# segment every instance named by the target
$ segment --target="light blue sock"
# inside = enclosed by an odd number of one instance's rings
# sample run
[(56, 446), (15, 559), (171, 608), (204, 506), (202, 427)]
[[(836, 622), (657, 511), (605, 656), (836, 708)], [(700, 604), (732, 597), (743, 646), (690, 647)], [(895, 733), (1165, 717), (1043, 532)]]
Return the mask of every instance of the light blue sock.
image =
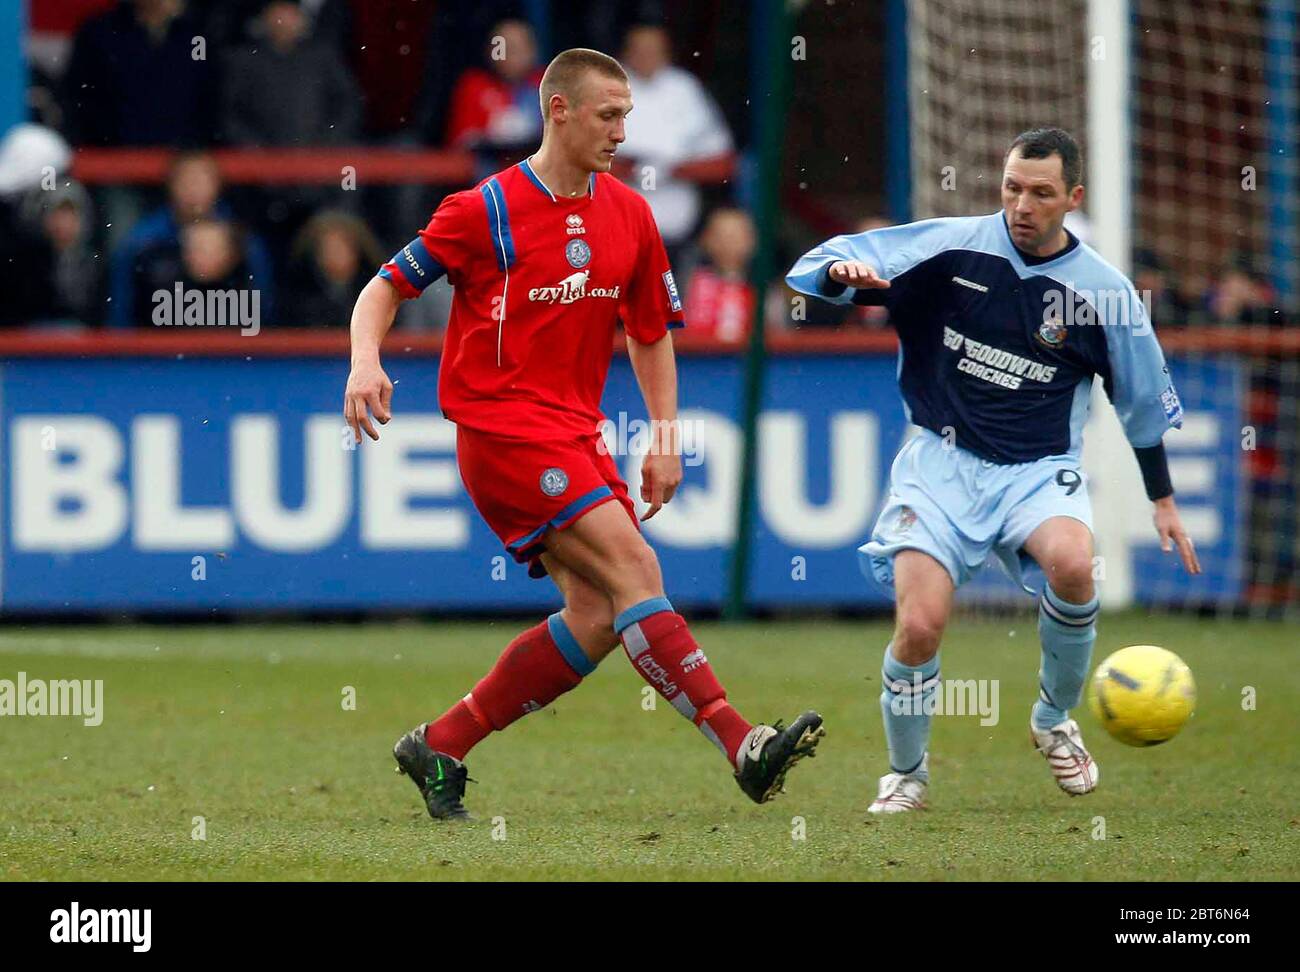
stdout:
[(1045, 730), (1066, 720), (1069, 710), (1079, 704), (1095, 641), (1099, 599), (1096, 595), (1086, 604), (1073, 604), (1062, 599), (1049, 585), (1045, 585), (1039, 601), (1039, 630), (1042, 647), (1040, 674), (1040, 697), (1033, 707), (1032, 722), (1037, 729)]
[(881, 709), (889, 751), (891, 770), (897, 773), (913, 773), (928, 783), (928, 773), (920, 769), (928, 745), (932, 717), (923, 711), (924, 704), (933, 697), (939, 683), (939, 654), (920, 666), (907, 665), (892, 656), (892, 642), (886, 646), (882, 671)]

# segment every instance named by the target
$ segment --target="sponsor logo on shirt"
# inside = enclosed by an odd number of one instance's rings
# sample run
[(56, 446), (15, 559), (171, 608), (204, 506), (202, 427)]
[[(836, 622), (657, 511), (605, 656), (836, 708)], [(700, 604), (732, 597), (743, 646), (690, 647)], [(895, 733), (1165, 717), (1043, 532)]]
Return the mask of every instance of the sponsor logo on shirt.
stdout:
[(952, 281), (960, 285), (977, 291), (983, 293), (987, 293), (989, 288), (986, 286), (969, 280), (959, 276), (952, 276)]
[(1171, 382), (1162, 392), (1160, 398), (1167, 419), (1171, 424), (1176, 426), (1181, 425), (1183, 417), (1183, 409), (1177, 392)]
[(671, 269), (662, 275), (664, 284), (667, 291), (670, 303), (670, 307), (673, 312), (679, 312), (683, 309), (677, 286)]
[(943, 344), (951, 350), (964, 352), (962, 358), (958, 361), (957, 370), (982, 380), (1011, 389), (1018, 389), (1024, 380), (1034, 380), (1045, 384), (1052, 382), (1058, 368), (1033, 361), (1024, 357), (969, 338), (952, 328), (944, 326)]
[(590, 276), (590, 271), (579, 271), (563, 279), (556, 285), (529, 289), (528, 300), (553, 304), (570, 304), (587, 297), (600, 297), (618, 299), (620, 295), (620, 287), (616, 285), (612, 288), (594, 287), (586, 287)]
[(583, 225), (583, 221), (580, 215), (575, 213), (567, 215), (566, 220), (567, 227), (566, 232), (569, 235), (583, 235), (586, 231)]

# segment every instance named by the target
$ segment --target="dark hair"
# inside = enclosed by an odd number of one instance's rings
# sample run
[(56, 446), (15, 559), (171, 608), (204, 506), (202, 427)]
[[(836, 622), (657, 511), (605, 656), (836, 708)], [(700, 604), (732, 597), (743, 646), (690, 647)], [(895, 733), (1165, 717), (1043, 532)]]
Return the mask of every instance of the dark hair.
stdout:
[(1045, 159), (1057, 154), (1061, 159), (1063, 176), (1067, 192), (1082, 182), (1083, 166), (1082, 155), (1078, 144), (1070, 133), (1058, 127), (1043, 127), (1025, 131), (1015, 137), (1007, 151), (1006, 157), (1010, 156), (1011, 152), (1019, 149), (1021, 159)]
[(627, 74), (617, 60), (603, 53), (591, 49), (573, 48), (562, 52), (553, 59), (545, 70), (539, 86), (539, 97), (544, 124), (549, 124), (549, 101), (554, 94), (561, 94), (571, 101), (576, 101), (578, 84), (587, 71), (592, 71), (603, 77), (614, 79), (627, 83)]

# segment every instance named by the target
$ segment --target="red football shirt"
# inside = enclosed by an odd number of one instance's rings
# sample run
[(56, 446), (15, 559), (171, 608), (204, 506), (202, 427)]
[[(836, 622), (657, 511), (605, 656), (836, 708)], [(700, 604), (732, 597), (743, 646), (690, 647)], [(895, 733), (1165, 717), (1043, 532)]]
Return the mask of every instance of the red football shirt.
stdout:
[(711, 267), (703, 266), (693, 271), (687, 286), (687, 300), (692, 306), (692, 333), (707, 333), (721, 341), (738, 342), (747, 337), (753, 318), (755, 298), (754, 288), (745, 280), (726, 277)]
[(439, 373), (439, 404), (447, 419), (480, 431), (527, 439), (567, 438), (594, 433), (603, 418), (600, 405), (619, 319), (633, 340), (650, 345), (683, 322), (682, 305), (657, 226), (645, 199), (608, 174), (592, 174), (587, 195), (572, 199), (555, 197), (525, 161), (483, 181), (478, 187), (445, 197), (425, 229), (379, 271), (405, 298), (413, 298), (445, 272), (455, 289)]

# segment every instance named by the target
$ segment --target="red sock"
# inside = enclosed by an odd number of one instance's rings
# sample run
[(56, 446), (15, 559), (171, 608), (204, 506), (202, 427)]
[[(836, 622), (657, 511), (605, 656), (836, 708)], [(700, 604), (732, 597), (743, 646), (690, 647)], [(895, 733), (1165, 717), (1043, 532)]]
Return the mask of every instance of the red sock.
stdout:
[[(428, 746), (462, 761), (471, 748), (492, 732), (501, 730), (528, 713), (544, 707), (562, 694), (577, 686), (591, 667), (558, 614), (520, 634), (510, 643), (488, 674), (459, 702), (427, 727), (425, 736)], [(573, 656), (575, 650), (581, 657)]]
[[(656, 599), (636, 606), (620, 616), (620, 635), (629, 658), (641, 676), (682, 714), (688, 718), (719, 748), (734, 767), (736, 756), (746, 736), (753, 727), (726, 701), (726, 693), (681, 616), (673, 612), (666, 599)], [(642, 615), (639, 620), (622, 623), (638, 614)], [(645, 608), (655, 609), (654, 613), (643, 614)]]

